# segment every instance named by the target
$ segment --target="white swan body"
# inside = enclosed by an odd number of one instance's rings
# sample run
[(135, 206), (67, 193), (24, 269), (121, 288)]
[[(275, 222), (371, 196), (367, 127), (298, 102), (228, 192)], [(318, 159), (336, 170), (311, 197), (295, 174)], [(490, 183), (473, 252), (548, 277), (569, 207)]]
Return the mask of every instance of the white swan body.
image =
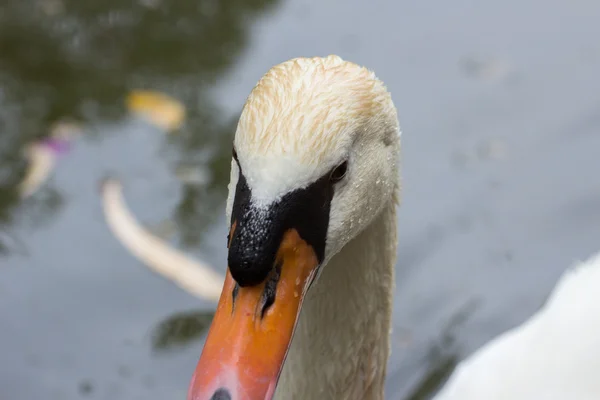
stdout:
[(434, 400), (532, 400), (536, 399), (551, 400), (600, 400), (600, 303), (598, 295), (600, 291), (600, 253), (564, 273), (547, 302), (540, 310), (521, 325), (495, 338), (460, 364), (448, 382)]

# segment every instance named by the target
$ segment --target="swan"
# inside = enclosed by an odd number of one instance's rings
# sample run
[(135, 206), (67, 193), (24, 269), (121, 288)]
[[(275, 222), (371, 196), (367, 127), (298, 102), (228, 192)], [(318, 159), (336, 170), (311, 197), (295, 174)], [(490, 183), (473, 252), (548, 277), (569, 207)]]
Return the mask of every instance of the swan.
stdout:
[[(234, 141), (229, 189), (226, 211), (232, 225), (227, 239), (229, 268), (224, 283), (211, 268), (173, 250), (163, 253), (160, 240), (144, 232), (129, 213), (121, 197), (121, 185), (114, 179), (105, 181), (102, 190), (105, 214), (112, 230), (130, 250), (157, 271), (198, 297), (216, 299), (209, 286), (222, 288), (214, 320), (189, 388), (188, 400), (214, 400), (313, 399), (382, 400), (389, 346), (396, 246), (396, 209), (400, 193), (399, 167), (400, 130), (393, 102), (382, 83), (370, 71), (332, 55), (326, 58), (294, 59), (272, 68), (256, 85), (243, 108)], [(600, 366), (595, 350), (600, 348), (600, 306), (596, 301), (596, 287), (600, 286), (600, 254), (565, 271), (545, 305), (525, 323), (504, 333), (461, 362), (434, 400), (533, 400), (588, 400), (600, 398), (600, 381), (594, 378)]]
[(228, 242), (228, 268), (220, 300), (189, 389), (188, 400), (229, 399), (237, 400), (288, 399), (383, 399), (387, 360), (390, 352), (390, 336), (396, 252), (396, 208), (399, 196), (400, 129), (396, 109), (384, 84), (368, 69), (334, 56), (322, 58), (296, 58), (275, 66), (266, 73), (252, 90), (242, 110), (234, 138), (229, 189), (226, 210), (231, 225)]

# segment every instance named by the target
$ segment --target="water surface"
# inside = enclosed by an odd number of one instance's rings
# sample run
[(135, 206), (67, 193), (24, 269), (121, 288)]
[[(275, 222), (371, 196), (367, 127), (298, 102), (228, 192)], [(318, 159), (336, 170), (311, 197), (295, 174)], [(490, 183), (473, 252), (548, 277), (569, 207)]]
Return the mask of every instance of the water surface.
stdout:
[[(136, 216), (151, 228), (173, 220), (176, 234), (167, 237), (175, 245), (223, 270), (225, 258), (224, 200), (233, 132), (239, 111), (252, 86), (269, 67), (291, 57), (336, 54), (374, 69), (392, 91), (403, 127), (403, 200), (400, 212), (394, 343), (386, 394), (390, 399), (425, 399), (458, 361), (494, 336), (524, 320), (541, 305), (564, 268), (600, 249), (600, 187), (598, 183), (600, 140), (600, 43), (600, 4), (589, 0), (573, 2), (517, 1), (394, 2), (332, 1), (317, 4), (306, 0), (142, 1), (138, 3), (110, 0), (92, 5), (73, 0), (11, 0), (0, 5), (0, 238), (2, 257), (0, 272), (0, 355), (0, 399), (183, 399), (204, 340), (199, 331), (212, 307), (142, 267), (111, 235), (102, 217), (97, 184), (108, 173), (118, 174), (126, 184), (125, 196)], [(70, 116), (86, 122), (84, 135), (60, 162), (51, 181), (32, 198), (20, 203), (13, 191), (26, 167), (19, 152), (25, 144), (48, 133), (51, 122)], [(158, 89), (181, 99), (190, 115), (180, 132), (168, 135), (124, 114), (123, 98), (132, 88)], [(208, 184), (182, 183), (175, 173), (183, 166), (207, 167), (212, 175)]]

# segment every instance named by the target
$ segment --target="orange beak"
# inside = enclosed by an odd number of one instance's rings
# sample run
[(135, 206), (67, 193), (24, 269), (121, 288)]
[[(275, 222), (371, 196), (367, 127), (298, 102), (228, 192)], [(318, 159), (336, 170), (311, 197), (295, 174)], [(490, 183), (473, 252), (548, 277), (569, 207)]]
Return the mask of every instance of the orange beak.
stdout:
[(304, 297), (317, 272), (319, 262), (314, 249), (300, 237), (295, 228), (285, 231), (275, 257), (275, 266), (265, 281), (255, 286), (239, 287), (228, 271), (215, 316), (188, 392), (188, 400), (268, 400), (272, 399), (293, 335)]

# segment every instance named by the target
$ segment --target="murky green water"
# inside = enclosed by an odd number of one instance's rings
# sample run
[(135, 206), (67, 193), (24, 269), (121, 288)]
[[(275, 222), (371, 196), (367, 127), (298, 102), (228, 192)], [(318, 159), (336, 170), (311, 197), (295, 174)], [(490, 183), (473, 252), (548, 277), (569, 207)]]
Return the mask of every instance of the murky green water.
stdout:
[[(595, 183), (599, 166), (600, 99), (598, 25), (600, 6), (592, 0), (550, 5), (540, 0), (436, 3), (336, 1), (316, 3), (300, 0), (125, 1), (11, 0), (0, 5), (0, 343), (0, 399), (182, 399), (202, 346), (202, 329), (210, 319), (211, 307), (147, 270), (116, 241), (103, 220), (97, 183), (109, 172), (124, 180), (126, 199), (135, 215), (144, 223), (190, 253), (224, 270), (225, 236), (224, 204), (232, 137), (239, 109), (258, 78), (271, 66), (292, 57), (335, 53), (373, 68), (392, 91), (404, 128), (404, 198), (399, 218), (400, 236), (393, 356), (390, 362), (387, 392), (390, 399), (426, 399), (459, 360), (502, 331), (521, 322), (541, 304), (560, 273), (572, 262), (600, 248), (600, 191)], [(50, 181), (31, 198), (21, 202), (14, 191), (26, 168), (21, 152), (26, 143), (46, 135), (52, 122), (69, 117), (85, 122), (85, 132), (61, 159)], [(124, 98), (131, 89), (157, 89), (180, 99), (188, 108), (188, 118), (180, 131), (168, 135), (125, 114)], [(181, 182), (182, 170), (207, 169), (208, 182)]]

